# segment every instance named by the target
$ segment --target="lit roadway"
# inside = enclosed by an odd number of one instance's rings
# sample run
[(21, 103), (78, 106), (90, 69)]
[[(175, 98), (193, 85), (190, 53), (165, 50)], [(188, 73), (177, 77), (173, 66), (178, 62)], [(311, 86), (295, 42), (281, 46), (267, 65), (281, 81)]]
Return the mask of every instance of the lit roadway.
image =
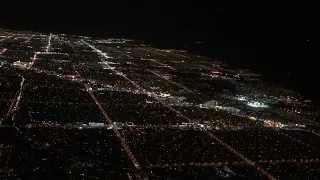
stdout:
[(50, 33), (48, 40), (48, 45), (46, 47), (46, 52), (48, 52), (50, 48), (52, 36), (52, 33)]
[(3, 48), (0, 52), (0, 55), (4, 54), (7, 50), (5, 47), (4, 50)]
[(1, 42), (10, 38), (14, 36), (16, 34), (13, 34), (13, 35), (5, 37), (6, 38), (0, 39), (0, 43)]
[[(115, 134), (120, 141), (122, 146), (124, 149), (127, 155), (131, 160), (137, 170), (140, 170), (141, 168), (141, 167), (136, 159), (129, 148), (124, 138), (123, 138), (118, 130), (119, 129), (115, 126), (116, 127), (112, 128)], [(90, 88), (87, 84), (83, 83), (83, 84), (94, 101), (99, 108), (99, 109), (102, 113), (104, 116), (106, 120), (106, 123), (111, 125), (114, 124), (113, 122), (103, 108), (101, 104), (96, 98), (95, 96), (90, 89)], [(82, 79), (82, 77), (80, 73), (75, 69), (74, 69), (77, 75)], [(74, 68), (76, 67), (74, 66), (73, 66)]]
[(28, 43), (35, 35), (33, 35), (25, 41), (24, 42), (24, 43)]
[(187, 92), (191, 93), (195, 93), (194, 92), (181, 84), (173, 81), (169, 79), (165, 78), (154, 71), (148, 69), (149, 72), (155, 75), (160, 78), (165, 80), (172, 84), (177, 86), (183, 89)]

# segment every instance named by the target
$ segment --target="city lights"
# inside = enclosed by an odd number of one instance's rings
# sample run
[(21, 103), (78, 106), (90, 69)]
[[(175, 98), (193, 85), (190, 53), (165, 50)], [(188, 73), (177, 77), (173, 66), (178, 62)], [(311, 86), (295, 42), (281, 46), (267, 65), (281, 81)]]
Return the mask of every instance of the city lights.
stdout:
[(171, 179), (179, 177), (186, 179), (219, 179), (223, 178), (244, 179), (279, 179), (288, 175), (288, 169), (294, 168), (293, 177), (306, 178), (305, 173), (315, 173), (319, 165), (319, 134), (316, 129), (320, 124), (315, 120), (319, 113), (308, 101), (303, 99), (299, 94), (259, 79), (258, 75), (249, 70), (233, 69), (219, 59), (213, 59), (174, 49), (159, 49), (138, 41), (123, 39), (102, 39), (62, 34), (27, 32), (0, 30), (0, 176), (4, 179), (18, 179), (27, 175), (31, 180), (39, 176), (57, 173), (63, 174), (63, 179)]

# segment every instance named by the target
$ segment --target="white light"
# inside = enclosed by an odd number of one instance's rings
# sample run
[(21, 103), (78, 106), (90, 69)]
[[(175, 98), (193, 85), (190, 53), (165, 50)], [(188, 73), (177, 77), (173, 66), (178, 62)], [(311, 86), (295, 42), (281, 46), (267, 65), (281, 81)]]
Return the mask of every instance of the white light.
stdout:
[(158, 96), (163, 97), (169, 97), (171, 95), (168, 93), (160, 93), (160, 95)]
[(265, 108), (269, 106), (259, 102), (248, 102), (247, 105), (253, 107), (258, 107)]
[(238, 97), (238, 100), (241, 101), (245, 101), (248, 100), (244, 97)]

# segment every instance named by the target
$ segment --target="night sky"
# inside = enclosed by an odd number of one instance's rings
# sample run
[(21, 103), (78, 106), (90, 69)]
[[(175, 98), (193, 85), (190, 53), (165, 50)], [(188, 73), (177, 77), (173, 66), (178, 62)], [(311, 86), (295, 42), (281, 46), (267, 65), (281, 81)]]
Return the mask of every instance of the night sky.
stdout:
[[(123, 37), (139, 39), (160, 46), (174, 48), (183, 48), (209, 56), (220, 58), (235, 66), (251, 68), (265, 75), (270, 80), (281, 83), (302, 93), (308, 97), (319, 101), (318, 61), (319, 57), (317, 50), (319, 45), (317, 22), (316, 4), (310, 4), (302, 1), (298, 3), (290, 2), (265, 1), (261, 2), (255, 1), (173, 1), (132, 1), (116, 0), (112, 1), (74, 0), (36, 1), (24, 2), (13, 0), (1, 3), (0, 20), (0, 28), (41, 31), (46, 32), (58, 32), (101, 37)], [(197, 41), (203, 41), (203, 44), (196, 44)]]

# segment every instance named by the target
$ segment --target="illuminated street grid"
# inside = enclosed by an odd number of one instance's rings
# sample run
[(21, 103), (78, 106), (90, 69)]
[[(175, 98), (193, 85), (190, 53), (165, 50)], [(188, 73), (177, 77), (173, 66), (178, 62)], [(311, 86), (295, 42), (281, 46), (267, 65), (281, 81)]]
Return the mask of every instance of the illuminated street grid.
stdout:
[(141, 43), (123, 39), (97, 39), (64, 35), (6, 31), (1, 29), (0, 34), (0, 173), (0, 179), (17, 179), (21, 177), (30, 177), (30, 179), (58, 179), (196, 179), (315, 179), (320, 176), (319, 122), (318, 113), (309, 101), (304, 99), (298, 94), (276, 85), (259, 80), (259, 75), (248, 70), (230, 69), (223, 61), (190, 54), (184, 51), (157, 49)]

